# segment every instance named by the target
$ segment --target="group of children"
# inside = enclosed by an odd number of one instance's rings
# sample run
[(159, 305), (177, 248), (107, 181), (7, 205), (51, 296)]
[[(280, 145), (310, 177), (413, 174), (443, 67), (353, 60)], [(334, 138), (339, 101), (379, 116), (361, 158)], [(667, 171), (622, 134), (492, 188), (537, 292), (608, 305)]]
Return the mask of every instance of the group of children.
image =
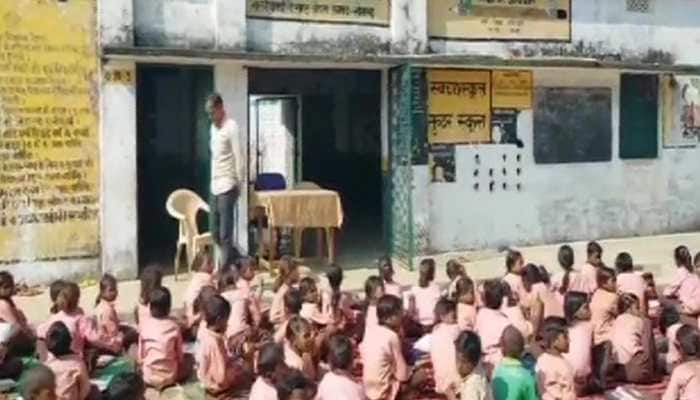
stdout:
[[(700, 399), (700, 276), (695, 272), (700, 256), (693, 261), (686, 246), (675, 249), (675, 280), (659, 296), (651, 275), (636, 272), (629, 253), (618, 254), (613, 270), (602, 263), (603, 248), (593, 241), (587, 245), (587, 262), (576, 269), (573, 248), (562, 245), (558, 255), (561, 271), (551, 276), (544, 267), (526, 263), (522, 254), (511, 249), (506, 256), (504, 277), (477, 283), (470, 278), (461, 264), (452, 260), (445, 266), (450, 283), (443, 289), (435, 281), (436, 265), (432, 258), (420, 262), (418, 284), (406, 290), (393, 280), (393, 266), (388, 258), (379, 261), (378, 274), (366, 278), (363, 301), (342, 289), (343, 270), (333, 264), (322, 277), (302, 276), (293, 258), (281, 258), (270, 307), (264, 304), (261, 285), (255, 286), (255, 259), (244, 258), (215, 272), (213, 257), (208, 248), (195, 256), (193, 276), (185, 295), (183, 316), (173, 316), (171, 294), (162, 282), (162, 271), (148, 266), (141, 275), (141, 292), (134, 312), (135, 326), (121, 322), (113, 304), (118, 296), (117, 280), (107, 274), (101, 278), (94, 312), (88, 315), (79, 307), (80, 289), (74, 282), (55, 281), (49, 289), (53, 305), (49, 319), (33, 328), (12, 300), (16, 288), (11, 274), (0, 271), (0, 378), (16, 378), (23, 372), (20, 357), (36, 354), (43, 364), (23, 373), (22, 397), (26, 400), (82, 400), (101, 396), (89, 379), (103, 355), (134, 357), (138, 372), (115, 377), (106, 392), (110, 399), (140, 399), (148, 387), (158, 392), (196, 376), (209, 399), (225, 399), (249, 396), (253, 400), (298, 399), (343, 400), (412, 398), (429, 388), (442, 398), (463, 400), (568, 399), (599, 392), (619, 383), (654, 383), (665, 374), (671, 374), (664, 400)], [(654, 336), (657, 326), (664, 337)]]

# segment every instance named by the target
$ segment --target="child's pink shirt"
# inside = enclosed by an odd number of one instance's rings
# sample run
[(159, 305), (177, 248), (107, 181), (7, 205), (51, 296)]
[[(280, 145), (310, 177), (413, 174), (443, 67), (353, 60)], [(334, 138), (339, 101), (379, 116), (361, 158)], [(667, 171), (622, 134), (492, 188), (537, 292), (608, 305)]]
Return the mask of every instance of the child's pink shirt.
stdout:
[[(334, 310), (332, 305), (333, 297), (333, 292), (331, 288), (327, 288), (321, 291), (321, 311), (328, 321), (334, 321), (336, 318), (336, 310)], [(341, 291), (339, 295), (339, 299), (337, 307), (337, 311), (343, 314), (348, 319), (352, 319), (353, 313), (351, 308), (352, 304), (352, 296), (348, 293)]]
[(290, 318), (283, 320), (280, 324), (279, 324), (274, 332), (273, 337), (274, 342), (280, 344), (284, 342), (286, 335), (287, 328), (290, 320)]
[(646, 294), (645, 294), (647, 285), (642, 276), (634, 272), (624, 272), (617, 275), (617, 287), (618, 293), (629, 293), (633, 294), (638, 298), (640, 306), (646, 304)]
[(136, 307), (136, 314), (138, 319), (137, 323), (138, 323), (139, 330), (140, 329), (141, 324), (148, 319), (151, 318), (150, 307), (151, 306), (147, 304), (143, 304), (139, 301)]
[(582, 379), (588, 377), (591, 373), (592, 350), (593, 342), (593, 325), (588, 321), (578, 321), (568, 328), (569, 338), (570, 343), (569, 348), (569, 352), (562, 355), (569, 363), (573, 369), (575, 377)]
[(597, 267), (594, 266), (587, 262), (580, 268), (580, 272), (582, 275), (588, 287), (588, 288), (585, 292), (591, 294), (595, 292), (598, 287), (597, 282)]
[(256, 380), (251, 389), (250, 393), (249, 400), (278, 400), (278, 396), (275, 387), (266, 381), (263, 377), (259, 376)]
[(644, 321), (639, 317), (627, 313), (623, 313), (616, 318), (611, 331), (611, 340), (618, 363), (625, 364), (631, 360), (634, 355), (643, 351), (642, 337), (644, 326)]
[(304, 372), (311, 380), (315, 379), (316, 373), (316, 365), (309, 362), (305, 361), (303, 357), (295, 351), (289, 341), (285, 339), (283, 342), (283, 347), (285, 364), (290, 368), (298, 370)]
[(305, 319), (309, 322), (314, 323), (321, 325), (326, 325), (333, 321), (326, 315), (322, 313), (320, 307), (315, 303), (303, 303), (299, 315)]
[(183, 347), (183, 341), (179, 325), (173, 320), (169, 318), (160, 319), (151, 317), (141, 324), (139, 342), (139, 359), (141, 363), (144, 381), (149, 385), (159, 387), (175, 384), (184, 358)]
[(512, 292), (518, 295), (519, 299), (523, 299), (526, 295), (521, 275), (514, 274), (514, 273), (509, 272), (501, 279), (508, 284)]
[(394, 282), (388, 282), (384, 281), (384, 293), (387, 295), (392, 295), (399, 298), (399, 299), (403, 299), (403, 291), (401, 285), (398, 284)]
[(98, 334), (102, 341), (108, 348), (112, 352), (118, 352), (122, 349), (123, 339), (123, 335), (119, 330), (120, 322), (115, 307), (114, 303), (103, 300), (100, 300), (94, 311)]
[(667, 328), (665, 337), (667, 338), (668, 344), (668, 352), (666, 355), (666, 364), (669, 369), (667, 370), (671, 370), (680, 363), (682, 358), (681, 356), (679, 344), (676, 337), (678, 331), (683, 324), (679, 322), (679, 323), (674, 324)]
[(424, 288), (417, 286), (413, 286), (410, 293), (414, 300), (415, 308), (412, 312), (416, 321), (424, 326), (431, 326), (435, 324), (435, 306), (441, 297), (441, 291), (438, 285), (434, 282)]
[(373, 326), (369, 330), (365, 339), (360, 346), (360, 350), (363, 367), (363, 383), (366, 397), (371, 400), (392, 400), (396, 398), (400, 388), (401, 382), (407, 381), (410, 376), (410, 371), (402, 352), (402, 347), (399, 336), (393, 331), (383, 326)]
[(315, 400), (364, 400), (365, 397), (362, 386), (354, 381), (349, 374), (331, 371), (326, 373), (320, 382)]
[(0, 320), (9, 323), (15, 327), (15, 329), (28, 330), (29, 328), (26, 318), (24, 314), (20, 309), (13, 305), (8, 301), (0, 298)]
[(531, 309), (535, 300), (540, 301), (543, 305), (543, 318), (554, 317), (564, 317), (563, 302), (563, 297), (559, 293), (554, 291), (544, 283), (540, 282), (533, 285), (529, 297), (530, 301), (528, 305)]
[(45, 363), (47, 367), (52, 370), (56, 378), (56, 396), (57, 400), (81, 400), (86, 399), (90, 391), (90, 378), (84, 360), (78, 355), (73, 354), (59, 357), (49, 356)]
[(371, 328), (379, 326), (379, 324), (376, 309), (376, 305), (368, 305), (366, 310), (365, 321), (364, 334), (363, 338), (367, 338), (368, 333)]
[(610, 334), (617, 312), (617, 308), (618, 298), (617, 294), (601, 289), (599, 289), (594, 292), (590, 302), (591, 318), (591, 323), (593, 324), (594, 340), (594, 344), (597, 345), (605, 341), (610, 339)]
[(194, 310), (194, 304), (203, 288), (207, 286), (214, 286), (213, 278), (212, 274), (204, 272), (194, 272), (190, 282), (185, 292), (184, 296), (187, 319), (190, 325), (194, 324), (196, 317)]
[(286, 284), (282, 284), (274, 294), (272, 300), (270, 308), (269, 313), (270, 322), (275, 325), (281, 323), (286, 317), (286, 312), (284, 304), (284, 297), (288, 290), (289, 290), (289, 286)]
[(248, 318), (249, 307), (248, 306), (248, 300), (244, 293), (239, 289), (224, 291), (221, 295), (231, 306), (231, 313), (230, 313), (227, 326), (226, 337), (230, 338), (243, 331), (249, 327)]
[(198, 378), (204, 389), (216, 393), (231, 389), (235, 386), (237, 378), (240, 376), (241, 370), (239, 366), (234, 365), (233, 361), (229, 358), (224, 341), (224, 335), (215, 332), (207, 327), (200, 331), (198, 337), (199, 343), (197, 359), (199, 363), (197, 371)]
[(700, 399), (700, 360), (692, 360), (679, 365), (674, 369), (666, 390), (661, 400), (695, 400)]
[(460, 333), (460, 327), (456, 324), (448, 324), (440, 323), (434, 327), (431, 340), (431, 349), (430, 354), (434, 372), (435, 386), (436, 393), (444, 394), (451, 385), (458, 386), (461, 380), (460, 376), (457, 370), (455, 348), (454, 343)]
[(693, 315), (700, 313), (700, 276), (690, 272), (685, 268), (681, 267), (676, 269), (672, 282), (666, 288), (663, 293), (665, 297), (677, 297), (681, 304), (682, 308), (682, 312)]
[(457, 323), (460, 330), (465, 330), (474, 331), (476, 322), (477, 312), (476, 306), (462, 303), (457, 303)]
[[(590, 287), (588, 279), (581, 273), (572, 270), (569, 274), (569, 282), (567, 292), (575, 291), (580, 292), (587, 293)], [(566, 274), (564, 271), (560, 271), (553, 276), (551, 280), (552, 291), (558, 292), (563, 285), (564, 278)]]
[(38, 326), (37, 331), (37, 335), (39, 339), (46, 339), (46, 336), (52, 324), (59, 321), (65, 324), (72, 338), (71, 345), (71, 351), (77, 355), (82, 356), (86, 342), (88, 341), (100, 343), (93, 321), (87, 318), (82, 314), (76, 312), (70, 314), (60, 311), (55, 314), (51, 315), (48, 320)]
[(510, 326), (511, 323), (507, 316), (500, 311), (487, 308), (482, 308), (478, 311), (476, 321), (475, 330), (479, 335), (481, 339), (481, 343), (484, 355), (483, 363), (489, 375), (494, 367), (502, 358), (500, 343), (502, 334), (506, 327)]
[(576, 400), (576, 396), (574, 386), (574, 374), (573, 369), (563, 356), (556, 356), (545, 352), (538, 358), (535, 370), (537, 377), (538, 389), (542, 400)]
[(533, 328), (532, 323), (525, 318), (521, 305), (514, 305), (516, 306), (504, 307), (502, 310), (510, 322), (511, 325), (518, 329), (526, 340), (532, 335)]

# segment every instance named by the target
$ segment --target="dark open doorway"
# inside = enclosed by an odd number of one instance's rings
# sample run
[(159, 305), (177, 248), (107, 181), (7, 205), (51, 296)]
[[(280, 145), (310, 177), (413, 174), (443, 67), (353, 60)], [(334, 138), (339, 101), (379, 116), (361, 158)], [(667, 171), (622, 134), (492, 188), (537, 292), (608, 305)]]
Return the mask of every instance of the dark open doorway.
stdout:
[[(138, 67), (137, 98), (138, 220), (139, 267), (150, 263), (171, 264), (178, 235), (178, 222), (169, 216), (165, 207), (167, 198), (174, 190), (183, 188), (192, 190), (207, 202), (209, 193), (209, 122), (204, 109), (205, 100), (213, 86), (213, 70), (206, 67), (158, 66), (142, 65)], [(206, 217), (200, 223), (200, 230), (207, 229)]]
[[(381, 156), (381, 73), (377, 71), (353, 70), (290, 70), (250, 69), (249, 74), (249, 87), (250, 101), (259, 103), (260, 95), (270, 99), (292, 97), (294, 101), (286, 101), (301, 109), (293, 123), (298, 124), (299, 138), (287, 141), (286, 146), (291, 142), (295, 149), (287, 152), (293, 166), (286, 169), (294, 172), (293, 181), (312, 181), (322, 187), (340, 192), (345, 214), (345, 224), (340, 235), (338, 261), (345, 266), (365, 266), (384, 252), (382, 229), (383, 222)], [(260, 135), (257, 129), (249, 135)], [(251, 149), (251, 157), (255, 157), (255, 149)], [(251, 122), (255, 119), (256, 115), (250, 115)], [(255, 112), (255, 107), (251, 107), (251, 112)], [(288, 182), (289, 187), (295, 182)]]

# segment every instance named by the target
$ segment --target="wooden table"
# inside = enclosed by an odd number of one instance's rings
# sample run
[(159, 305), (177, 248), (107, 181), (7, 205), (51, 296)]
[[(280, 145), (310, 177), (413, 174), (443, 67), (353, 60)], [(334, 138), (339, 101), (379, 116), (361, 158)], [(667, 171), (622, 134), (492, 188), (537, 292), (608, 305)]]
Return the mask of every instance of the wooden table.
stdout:
[[(252, 192), (250, 206), (254, 213), (267, 217), (268, 227), (271, 231), (276, 228), (293, 228), (294, 236), (295, 256), (299, 256), (301, 245), (301, 232), (308, 228), (315, 228), (325, 230), (329, 263), (333, 263), (335, 259), (335, 229), (339, 229), (342, 225), (344, 217), (340, 197), (337, 192), (323, 189), (306, 189), (302, 190), (260, 191)], [(259, 254), (263, 253), (262, 227), (263, 219), (258, 217), (258, 248)], [(275, 259), (276, 241), (272, 235), (270, 254), (270, 260)]]

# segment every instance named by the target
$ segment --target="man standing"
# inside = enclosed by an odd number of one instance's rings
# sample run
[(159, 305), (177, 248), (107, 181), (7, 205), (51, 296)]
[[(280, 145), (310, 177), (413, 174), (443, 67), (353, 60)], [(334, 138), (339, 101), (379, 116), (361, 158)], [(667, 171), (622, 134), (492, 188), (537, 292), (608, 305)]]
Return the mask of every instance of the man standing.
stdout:
[(235, 206), (241, 191), (241, 185), (245, 184), (244, 162), (240, 144), (240, 133), (237, 124), (231, 119), (227, 117), (222, 98), (219, 94), (215, 93), (207, 98), (206, 109), (212, 122), (210, 131), (211, 169), (211, 230), (214, 241), (219, 247), (221, 265), (230, 265), (239, 253), (234, 246), (233, 235), (235, 224), (234, 216)]

